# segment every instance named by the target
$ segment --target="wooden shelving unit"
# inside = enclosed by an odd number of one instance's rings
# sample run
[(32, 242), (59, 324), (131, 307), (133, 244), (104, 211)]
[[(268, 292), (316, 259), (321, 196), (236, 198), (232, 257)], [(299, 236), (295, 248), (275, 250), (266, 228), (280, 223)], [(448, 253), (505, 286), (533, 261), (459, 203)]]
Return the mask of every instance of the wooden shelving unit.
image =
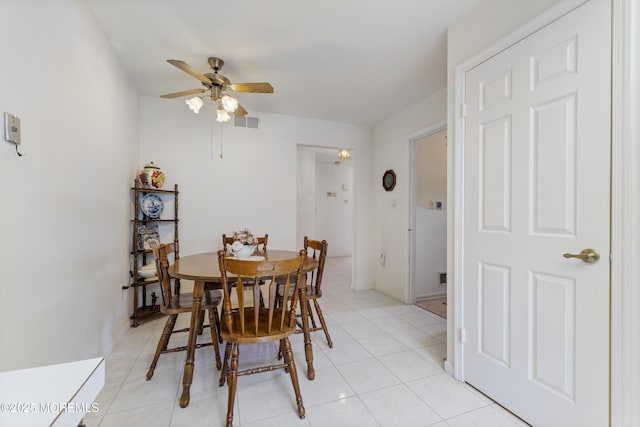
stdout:
[[(146, 279), (139, 275), (139, 268), (153, 260), (152, 250), (140, 248), (138, 241), (138, 231), (140, 227), (152, 224), (158, 224), (164, 234), (168, 231), (173, 237), (173, 241), (177, 242), (179, 233), (178, 203), (179, 187), (176, 183), (173, 190), (153, 189), (141, 187), (137, 179), (131, 189), (134, 199), (134, 217), (132, 221), (132, 248), (131, 253), (132, 259), (131, 280), (130, 287), (134, 290), (133, 305), (133, 312), (130, 318), (132, 322), (131, 327), (137, 327), (140, 320), (159, 313), (160, 301), (157, 301), (155, 291), (148, 295), (148, 287), (159, 282), (155, 279)], [(173, 201), (174, 207), (173, 217), (167, 218), (162, 215), (157, 219), (146, 217), (141, 208), (141, 200), (147, 193), (155, 193), (161, 197), (164, 205)], [(179, 293), (180, 282), (175, 280), (175, 293)], [(157, 298), (162, 298), (159, 290)], [(176, 260), (179, 256), (176, 250)]]

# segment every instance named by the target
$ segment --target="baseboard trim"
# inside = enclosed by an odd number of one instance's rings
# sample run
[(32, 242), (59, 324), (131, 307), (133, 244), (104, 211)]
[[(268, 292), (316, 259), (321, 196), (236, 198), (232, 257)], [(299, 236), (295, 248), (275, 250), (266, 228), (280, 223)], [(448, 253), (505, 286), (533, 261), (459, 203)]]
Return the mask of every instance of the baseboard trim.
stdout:
[(416, 297), (416, 302), (424, 301), (446, 297), (447, 295), (446, 290), (445, 292), (430, 294), (419, 296)]
[(445, 372), (451, 376), (455, 377), (454, 373), (455, 375), (454, 366), (449, 362), (450, 361), (445, 359), (444, 364), (444, 368)]

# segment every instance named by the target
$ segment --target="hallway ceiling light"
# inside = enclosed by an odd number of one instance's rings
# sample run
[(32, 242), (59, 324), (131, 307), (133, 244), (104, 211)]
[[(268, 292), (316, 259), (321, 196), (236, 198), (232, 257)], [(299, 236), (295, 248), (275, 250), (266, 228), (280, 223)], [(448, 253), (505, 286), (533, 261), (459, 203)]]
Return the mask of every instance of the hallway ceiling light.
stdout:
[(338, 152), (338, 158), (341, 160), (349, 160), (350, 158), (350, 151), (346, 149), (340, 149)]

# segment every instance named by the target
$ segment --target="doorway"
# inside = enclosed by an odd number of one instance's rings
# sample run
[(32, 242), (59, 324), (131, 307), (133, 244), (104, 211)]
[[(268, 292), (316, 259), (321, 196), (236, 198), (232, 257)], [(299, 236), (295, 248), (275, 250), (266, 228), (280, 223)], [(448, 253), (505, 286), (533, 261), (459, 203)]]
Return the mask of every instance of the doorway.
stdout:
[(338, 148), (316, 147), (299, 145), (297, 149), (297, 208), (296, 241), (301, 243), (305, 235), (315, 239), (327, 240), (328, 244), (328, 257), (353, 257), (353, 220), (354, 216), (353, 189), (353, 159), (338, 159)]
[(434, 128), (423, 132), (418, 136), (411, 139), (411, 228), (410, 269), (412, 301), (417, 305), (441, 317), (446, 318), (447, 274), (446, 270), (447, 234), (447, 208), (446, 204), (447, 188), (447, 131), (443, 124)]

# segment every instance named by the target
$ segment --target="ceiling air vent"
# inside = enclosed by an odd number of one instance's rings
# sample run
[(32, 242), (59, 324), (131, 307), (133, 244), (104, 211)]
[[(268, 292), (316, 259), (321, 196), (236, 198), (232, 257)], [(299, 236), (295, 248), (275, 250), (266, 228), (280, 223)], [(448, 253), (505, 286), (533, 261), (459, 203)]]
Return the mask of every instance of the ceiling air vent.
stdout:
[(243, 127), (247, 128), (258, 129), (259, 125), (259, 118), (255, 117), (241, 116), (235, 116), (235, 127)]

